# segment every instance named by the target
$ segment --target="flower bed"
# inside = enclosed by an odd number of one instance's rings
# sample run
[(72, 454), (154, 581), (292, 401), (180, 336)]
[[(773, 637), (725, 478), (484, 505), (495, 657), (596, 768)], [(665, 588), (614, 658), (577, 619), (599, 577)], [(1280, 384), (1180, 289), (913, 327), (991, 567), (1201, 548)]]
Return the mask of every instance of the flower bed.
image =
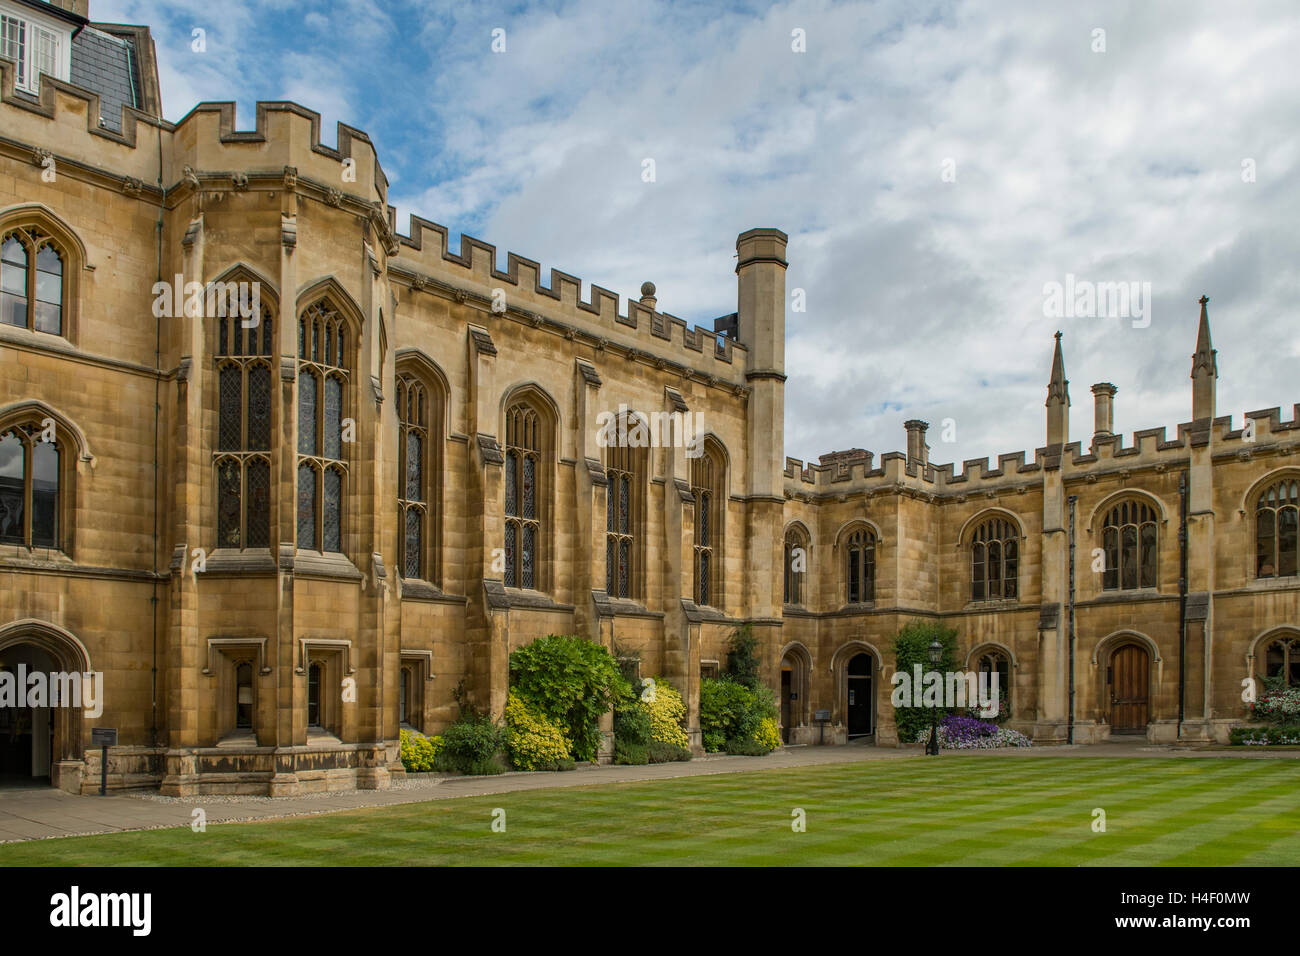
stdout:
[(1232, 745), (1261, 746), (1291, 746), (1300, 745), (1300, 725), (1289, 725), (1263, 728), (1233, 728), (1230, 732), (1229, 740)]
[[(1031, 740), (1017, 731), (1001, 727), (993, 723), (969, 717), (949, 715), (940, 722), (937, 733), (940, 749), (993, 749), (1009, 747), (1032, 747)], [(915, 743), (927, 743), (930, 736), (930, 729), (918, 731)]]

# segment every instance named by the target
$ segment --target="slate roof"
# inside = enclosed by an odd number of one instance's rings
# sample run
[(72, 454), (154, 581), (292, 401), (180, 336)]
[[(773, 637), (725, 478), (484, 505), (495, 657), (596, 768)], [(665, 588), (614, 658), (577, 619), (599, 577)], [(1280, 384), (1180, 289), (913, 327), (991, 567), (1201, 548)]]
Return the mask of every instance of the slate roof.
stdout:
[(137, 106), (141, 100), (140, 80), (137, 55), (131, 38), (113, 35), (88, 26), (78, 33), (72, 42), (70, 80), (74, 85), (96, 92), (100, 95), (100, 120), (103, 127), (120, 133), (123, 106)]

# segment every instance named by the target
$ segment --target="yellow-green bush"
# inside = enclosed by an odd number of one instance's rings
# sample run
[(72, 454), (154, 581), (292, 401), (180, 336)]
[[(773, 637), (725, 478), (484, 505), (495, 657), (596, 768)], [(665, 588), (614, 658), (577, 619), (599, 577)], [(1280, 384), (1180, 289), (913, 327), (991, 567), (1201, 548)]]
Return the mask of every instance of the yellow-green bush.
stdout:
[(762, 746), (766, 747), (769, 752), (778, 749), (781, 745), (780, 735), (776, 722), (770, 717), (764, 717), (760, 722), (754, 734), (754, 740)]
[(418, 732), (402, 729), (400, 733), (400, 759), (407, 772), (428, 772), (434, 770), (434, 761), (441, 743), (441, 737), (428, 738)]
[(652, 740), (685, 748), (689, 746), (689, 739), (682, 725), (686, 710), (682, 695), (665, 680), (654, 678), (651, 692), (642, 694), (642, 703), (650, 717)]
[(510, 692), (505, 712), (505, 718), (509, 733), (508, 751), (513, 765), (520, 770), (556, 769), (562, 761), (569, 761), (571, 745), (559, 725), (549, 720), (515, 693)]

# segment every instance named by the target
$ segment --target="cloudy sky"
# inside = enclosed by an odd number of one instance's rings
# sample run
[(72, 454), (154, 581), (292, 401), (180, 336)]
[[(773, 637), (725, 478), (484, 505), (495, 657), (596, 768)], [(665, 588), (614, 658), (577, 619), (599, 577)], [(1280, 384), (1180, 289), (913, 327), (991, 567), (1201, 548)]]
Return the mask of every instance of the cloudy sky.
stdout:
[[(323, 114), (328, 142), (339, 119), (366, 131), (376, 140), (402, 230), (411, 211), (507, 250), (627, 295), (654, 280), (661, 309), (700, 324), (735, 310), (734, 239), (747, 227), (776, 226), (790, 234), (788, 288), (804, 290), (807, 311), (788, 313), (786, 451), (800, 459), (855, 445), (880, 453), (905, 447), (904, 419), (926, 418), (935, 461), (959, 461), (1041, 446), (1053, 332), (1063, 330), (1075, 440), (1092, 435), (1092, 383), (1117, 384), (1116, 431), (1175, 425), (1190, 418), (1190, 361), (1201, 294), (1208, 294), (1220, 369), (1219, 410), (1238, 421), (1245, 410), (1299, 402), (1300, 121), (1300, 9), (1293, 3), (1108, 3), (978, 2), (611, 3), (295, 2), (291, 0), (90, 0), (93, 19), (150, 24), (157, 43), (166, 116), (175, 121), (200, 100), (237, 100), (240, 126), (252, 128), (256, 100), (294, 100)], [(1045, 286), (1074, 281), (1150, 284), (1144, 316), (1045, 316)], [(191, 50), (194, 28), (206, 30), (206, 52)], [(655, 182), (641, 179), (646, 158), (655, 160)], [(492, 52), (494, 30), (504, 30), (505, 52)], [(940, 440), (948, 418), (956, 441)]]

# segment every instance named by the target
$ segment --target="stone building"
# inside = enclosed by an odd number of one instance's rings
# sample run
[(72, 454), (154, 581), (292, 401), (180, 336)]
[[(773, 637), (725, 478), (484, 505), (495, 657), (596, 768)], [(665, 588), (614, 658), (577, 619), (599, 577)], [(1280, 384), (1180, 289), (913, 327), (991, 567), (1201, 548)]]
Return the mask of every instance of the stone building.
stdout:
[[(930, 462), (925, 422), (907, 421), (907, 452), (838, 451), (809, 466), (783, 457), (786, 234), (760, 227), (736, 238), (737, 311), (702, 329), (659, 310), (652, 283), (630, 300), (510, 252), (501, 271), (496, 248), (416, 217), (399, 233), (374, 143), (342, 124), (333, 147), (322, 142), (318, 115), (291, 103), (259, 103), (254, 130), (236, 130), (233, 103), (202, 103), (175, 124), (162, 119), (149, 30), (88, 22), (85, 1), (0, 0), (0, 669), (103, 675), (102, 711), (43, 705), (0, 708), (0, 773), (44, 777), (74, 792), (99, 785), (91, 725), (118, 728), (108, 783), (178, 794), (384, 787), (397, 772), (399, 727), (435, 732), (456, 717), (459, 695), (498, 715), (506, 702), (509, 651), (541, 634), (573, 632), (604, 643), (682, 689), (697, 745), (700, 679), (720, 667), (733, 628), (753, 625), (790, 742), (898, 742), (889, 700), (893, 637), (909, 619), (939, 620), (958, 630), (965, 667), (998, 671), (1009, 688), (1010, 723), (1041, 742), (1094, 741), (1122, 731), (1160, 740), (1219, 740), (1243, 714), (1241, 681), (1250, 674), (1300, 678), (1300, 587), (1296, 552), (1300, 430), (1273, 409), (1249, 413), (1243, 430), (1215, 412), (1217, 365), (1202, 299), (1189, 423), (1136, 433), (1130, 446), (1111, 430), (1115, 385), (1096, 384), (1096, 431), (1086, 445), (1068, 436), (1069, 393), (1059, 335), (1048, 388), (1044, 447), (954, 467)], [(1180, 589), (1181, 486), (1186, 498), (1186, 595)]]

